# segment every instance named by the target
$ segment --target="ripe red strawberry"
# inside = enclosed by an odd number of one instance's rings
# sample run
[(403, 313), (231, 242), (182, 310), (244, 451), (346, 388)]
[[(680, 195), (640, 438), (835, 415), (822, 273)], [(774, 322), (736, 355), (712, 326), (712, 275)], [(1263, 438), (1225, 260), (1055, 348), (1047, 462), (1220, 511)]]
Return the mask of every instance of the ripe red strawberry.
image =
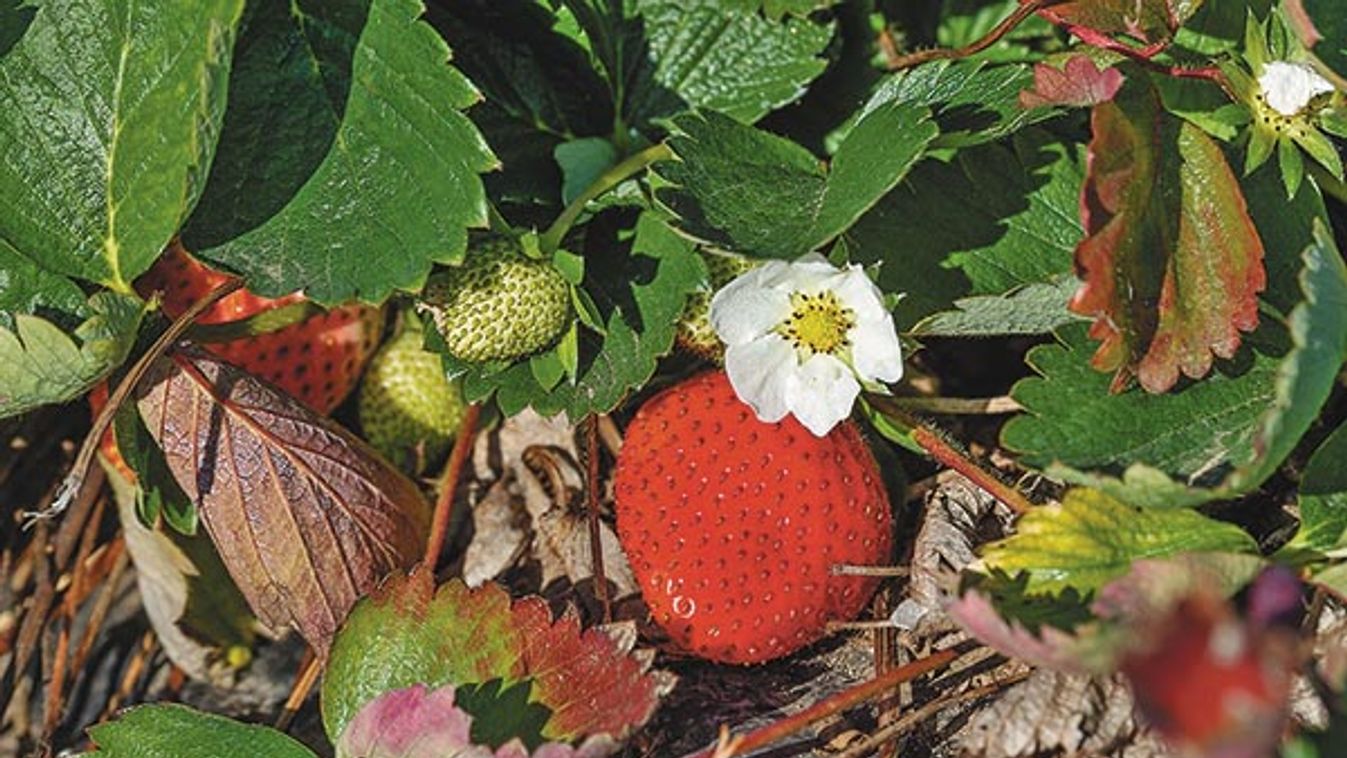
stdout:
[(1144, 635), (1149, 644), (1128, 654), (1120, 668), (1129, 679), (1140, 710), (1160, 733), (1186, 751), (1199, 755), (1254, 756), (1271, 754), (1283, 728), (1293, 675), (1298, 665), (1294, 633), (1278, 628), (1261, 629), (1238, 618), (1226, 602), (1212, 594), (1200, 593), (1182, 601), (1164, 617), (1154, 620)]
[(864, 608), (878, 580), (831, 574), (833, 564), (881, 564), (891, 557), (891, 516), (889, 502), (874, 458), (852, 422), (841, 423), (822, 439), (814, 436), (791, 417), (773, 424), (763, 423), (736, 396), (722, 370), (695, 376), (651, 398), (638, 412), (627, 430), (614, 478), (618, 532), (653, 617), (680, 647), (712, 660), (745, 665), (786, 655), (822, 637), (829, 621), (850, 619)]
[[(381, 329), (381, 310), (359, 304), (333, 309), (287, 327), (275, 331), (223, 343), (212, 343), (204, 346), (235, 365), (274, 384), (323, 415), (332, 412), (355, 387), (364, 366), (376, 348)], [(144, 296), (162, 292), (164, 315), (174, 319), (227, 278), (224, 274), (210, 269), (191, 256), (176, 242), (136, 283), (137, 290)], [(198, 323), (219, 324), (243, 319), (265, 311), (304, 299), (298, 292), (278, 299), (264, 298), (242, 289), (222, 299), (198, 319)], [(124, 477), (134, 481), (134, 476), (117, 449), (111, 428), (100, 442), (100, 451)], [(101, 411), (109, 392), (105, 382), (90, 392), (89, 400), (95, 416)]]
[[(207, 348), (232, 364), (273, 383), (323, 415), (330, 412), (354, 389), (363, 367), (376, 348), (381, 329), (380, 310), (366, 306), (358, 305), (336, 308), (279, 330), (225, 343), (206, 344)], [(170, 318), (175, 318), (226, 279), (225, 275), (210, 269), (189, 255), (181, 246), (175, 243), (135, 285), (145, 297), (156, 291), (163, 292), (163, 311)], [(238, 320), (303, 299), (298, 293), (275, 299), (264, 298), (242, 289), (223, 299), (200, 317), (197, 323), (212, 324)]]

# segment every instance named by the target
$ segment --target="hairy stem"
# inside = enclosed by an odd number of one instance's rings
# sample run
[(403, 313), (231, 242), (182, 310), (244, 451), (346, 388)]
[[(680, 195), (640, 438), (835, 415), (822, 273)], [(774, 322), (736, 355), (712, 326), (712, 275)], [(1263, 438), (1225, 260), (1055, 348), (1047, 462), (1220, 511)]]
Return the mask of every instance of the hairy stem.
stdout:
[(49, 507), (39, 512), (27, 514), (31, 519), (55, 517), (65, 510), (81, 491), (100, 441), (122, 405), (153, 362), (161, 356), (194, 322), (203, 313), (223, 298), (243, 287), (243, 281), (236, 277), (224, 282), (195, 303), (175, 320), (132, 367), (110, 395), (104, 408), (95, 420), (82, 445), (69, 473), (63, 481), (55, 499)]
[(1020, 24), (1042, 9), (1064, 2), (1066, 0), (1029, 0), (1023, 3), (985, 35), (966, 46), (958, 48), (936, 48), (919, 51), (891, 58), (887, 64), (890, 71), (908, 68), (933, 60), (965, 58), (977, 54), (998, 42)]
[(640, 172), (653, 163), (673, 158), (672, 150), (665, 143), (659, 143), (634, 154), (609, 169), (602, 174), (566, 207), (560, 215), (539, 238), (539, 248), (549, 255), (559, 248), (562, 240), (588, 203)]
[(911, 439), (936, 461), (958, 472), (1017, 513), (1026, 513), (1035, 506), (1027, 497), (973, 460), (966, 453), (953, 445), (931, 426), (919, 420), (904, 409), (892, 397), (876, 394), (868, 394), (866, 398), (875, 410), (896, 422), (911, 429)]

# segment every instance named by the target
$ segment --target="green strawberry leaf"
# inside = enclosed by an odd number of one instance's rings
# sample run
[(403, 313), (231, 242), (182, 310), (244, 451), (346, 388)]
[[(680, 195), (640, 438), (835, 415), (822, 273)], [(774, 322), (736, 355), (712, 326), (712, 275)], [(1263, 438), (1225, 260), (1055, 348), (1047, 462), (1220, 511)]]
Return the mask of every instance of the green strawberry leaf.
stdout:
[[(654, 373), (658, 359), (672, 350), (677, 323), (687, 296), (698, 288), (704, 273), (691, 243), (674, 233), (657, 212), (646, 212), (638, 219), (631, 247), (602, 245), (585, 253), (585, 283), (573, 290), (579, 318), (586, 328), (571, 331), (545, 354), (512, 364), (471, 364), (444, 356), (447, 372), (462, 378), (465, 399), (472, 403), (494, 395), (502, 412), (509, 417), (530, 406), (547, 417), (563, 411), (572, 419), (611, 411), (631, 392), (643, 386)], [(429, 334), (427, 348), (444, 353), (443, 341)], [(552, 354), (571, 379), (559, 382)]]
[(553, 154), (560, 144), (587, 137), (607, 137), (613, 125), (613, 107), (606, 84), (591, 65), (588, 52), (557, 28), (560, 20), (546, 5), (535, 0), (457, 0), (451, 3), (433, 3), (426, 16), (456, 52), (457, 65), (485, 95), (485, 101), (468, 112), (502, 162), (502, 170), (484, 177), (490, 197), (509, 203), (560, 206), (563, 178)]
[(1304, 469), (1299, 488), (1300, 528), (1284, 550), (1290, 553), (1305, 551), (1339, 557), (1347, 554), (1347, 466), (1342, 465), (1347, 458), (1347, 422), (1337, 428), (1312, 454)]
[(807, 16), (815, 11), (827, 8), (837, 4), (841, 0), (722, 0), (723, 5), (750, 11), (761, 10), (764, 15), (773, 20), (779, 20), (787, 14), (797, 16)]
[[(961, 150), (947, 162), (928, 160), (921, 163), (843, 236), (855, 262), (880, 263), (879, 284), (886, 292), (905, 293), (894, 314), (900, 328), (907, 328), (934, 313), (961, 308), (955, 301), (968, 296), (1001, 296), (1030, 286), (1036, 294), (1047, 295), (1043, 286), (1071, 278), (1073, 249), (1083, 236), (1078, 212), (1083, 163), (1074, 150), (1052, 142), (1049, 133), (1029, 128), (1002, 142)], [(1013, 318), (1042, 323), (1042, 303), (1029, 297), (1006, 297), (996, 308), (1017, 310)], [(1055, 310), (1064, 320), (1069, 293)]]
[(140, 523), (146, 527), (154, 528), (161, 516), (170, 528), (181, 534), (190, 536), (196, 534), (200, 518), (195, 505), (176, 482), (161, 450), (155, 442), (134, 404), (126, 403), (116, 412), (113, 426), (117, 449), (126, 464), (135, 474), (135, 511)]
[(16, 415), (44, 405), (68, 401), (81, 396), (125, 360), (135, 340), (146, 304), (135, 297), (104, 291), (92, 296), (81, 310), (89, 315), (70, 335), (62, 326), (35, 315), (19, 313), (11, 316), (13, 328), (0, 327), (0, 418)]
[(951, 337), (976, 337), (1045, 334), (1078, 318), (1067, 310), (1066, 304), (1079, 285), (1074, 277), (1064, 275), (1051, 282), (1030, 284), (1012, 290), (1003, 295), (985, 295), (959, 299), (954, 302), (955, 310), (939, 312), (918, 322), (909, 332), (912, 336)]
[(536, 597), (514, 600), (494, 583), (472, 591), (456, 579), (435, 589), (426, 575), (397, 577), (355, 607), (333, 645), (322, 684), (321, 708), (326, 731), (335, 742), (365, 705), (387, 692), (419, 684), (430, 686), (479, 684), (499, 680), (506, 690), (527, 682), (530, 707), (537, 703), (551, 713), (539, 733), (547, 740), (573, 741), (600, 734), (620, 741), (651, 717), (662, 690), (661, 678), (646, 671), (647, 663), (628, 653), (635, 636), (611, 637), (596, 629), (582, 630), (573, 611), (554, 619), (545, 601)]
[[(1258, 486), (1272, 474), (1311, 425), (1328, 396), (1347, 351), (1347, 273), (1323, 221), (1314, 222), (1314, 240), (1300, 252), (1300, 299), (1284, 321), (1270, 319), (1248, 340), (1251, 348), (1204, 380), (1163, 396), (1134, 391), (1110, 395), (1107, 377), (1094, 372), (1087, 363), (1088, 340), (1083, 327), (1067, 327), (1057, 333), (1062, 344), (1035, 348), (1027, 359), (1042, 377), (1022, 380), (1011, 392), (1029, 413), (1011, 420), (1002, 431), (1002, 443), (1021, 454), (1020, 462), (1067, 481), (1096, 487), (1132, 504), (1163, 507), (1186, 505), (1243, 494)], [(1269, 252), (1269, 270), (1309, 231), (1295, 225), (1308, 209), (1323, 207), (1313, 192), (1304, 187), (1293, 203), (1256, 214)], [(1277, 182), (1266, 170), (1253, 178), (1263, 184)], [(1285, 294), (1274, 289), (1268, 299), (1282, 303)]]
[(675, 214), (680, 229), (704, 242), (752, 256), (793, 259), (822, 246), (847, 229), (902, 179), (938, 132), (924, 107), (892, 101), (868, 111), (853, 127), (835, 154), (830, 170), (823, 170), (815, 157), (798, 144), (739, 123), (715, 112), (700, 112), (675, 119), (669, 144), (680, 160), (658, 164), (654, 170), (667, 185), (656, 189), (656, 199)]
[(46, 268), (38, 262), (22, 255), (3, 239), (0, 239), (0, 271), (5, 272), (6, 278), (0, 288), (0, 328), (14, 330), (14, 314), (40, 314), (57, 320), (67, 326), (74, 326), (87, 314), (86, 299), (82, 290), (71, 280)]
[[(395, 289), (420, 289), (433, 262), (457, 263), (466, 249), (468, 227), (487, 226), (485, 194), (478, 174), (494, 167), (497, 161), (462, 110), (481, 98), (463, 75), (447, 64), (449, 49), (430, 26), (418, 20), (423, 8), (418, 0), (345, 0), (340, 3), (316, 3), (298, 13), (282, 0), (268, 0), (256, 6), (239, 44), (218, 156), (204, 201), (183, 232), (186, 246), (201, 257), (244, 275), (251, 290), (274, 298), (300, 289), (319, 303), (332, 304), (358, 299), (377, 304)], [(303, 139), (277, 139), (277, 133), (298, 135)], [(302, 151), (290, 149), (295, 141), (308, 144)]]
[(273, 728), (242, 723), (228, 718), (202, 712), (178, 704), (155, 704), (134, 707), (121, 713), (116, 719), (90, 728), (89, 733), (96, 747), (82, 756), (110, 758), (253, 758), (258, 755), (273, 758), (316, 758), (316, 754), (296, 740)]
[(553, 151), (556, 161), (562, 172), (563, 180), (561, 200), (565, 204), (569, 204), (600, 177), (605, 171), (617, 162), (618, 154), (616, 148), (606, 139), (593, 137), (574, 140), (560, 144)]
[(721, 0), (626, 0), (626, 10), (633, 12), (623, 23), (625, 31), (644, 29), (630, 60), (625, 80), (639, 82), (620, 98), (625, 123), (647, 130), (654, 120), (694, 109), (716, 110), (744, 123), (753, 123), (771, 111), (798, 99), (809, 83), (826, 69), (826, 61), (818, 57), (833, 36), (834, 26), (795, 16), (777, 21), (767, 20), (751, 10), (743, 10)]
[(999, 140), (1027, 126), (1054, 116), (1058, 112), (1052, 107), (1024, 107), (1019, 94), (1035, 85), (1031, 68), (1025, 65), (987, 66), (985, 61), (936, 61), (893, 74), (879, 85), (874, 95), (861, 111), (862, 115), (886, 104), (901, 103), (930, 107), (940, 131), (931, 147), (961, 147)]
[(1195, 379), (1208, 375), (1215, 357), (1231, 359), (1240, 345), (1242, 332), (1252, 331), (1258, 323), (1257, 294), (1265, 287), (1264, 250), (1235, 177), (1218, 145), (1197, 127), (1170, 117), (1161, 107), (1158, 93), (1142, 78), (1132, 77), (1116, 99), (1096, 105), (1092, 113), (1091, 165), (1081, 205), (1088, 237), (1076, 248), (1076, 267), (1085, 282), (1071, 302), (1072, 311), (1096, 319), (1090, 334), (1101, 341), (1092, 363), (1100, 371), (1115, 372), (1111, 391), (1121, 391), (1135, 378), (1150, 393), (1166, 392), (1182, 375)]
[[(809, 82), (823, 72), (827, 63), (818, 57), (832, 37), (834, 26), (794, 16), (773, 22), (750, 8), (729, 6), (720, 0), (570, 0), (564, 3), (575, 23), (580, 41), (588, 47), (605, 77), (621, 124), (651, 133), (657, 130), (653, 121), (697, 108), (717, 110), (745, 123), (754, 122), (772, 110), (800, 98)], [(624, 127), (618, 126), (614, 138), (625, 141)]]
[(1056, 593), (1071, 588), (1082, 593), (1097, 591), (1111, 580), (1126, 574), (1135, 561), (1197, 551), (1256, 552), (1258, 544), (1238, 527), (1214, 520), (1190, 509), (1146, 509), (1130, 506), (1102, 492), (1084, 488), (1069, 489), (1061, 503), (1036, 508), (1019, 519), (1015, 534), (984, 549), (981, 562), (986, 569), (1012, 575), (1022, 571), (1028, 574), (1027, 591), (1033, 593)]
[(195, 204), (211, 162), (224, 108), (231, 47), (244, 0), (212, 0), (194, 5), (148, 6), (101, 0), (94, 2), (55, 0), (33, 8), (18, 8), (1, 19), (0, 46), (9, 48), (0, 61), (0, 156), (0, 236), (9, 248), (4, 257), (19, 256), (55, 275), (91, 281), (129, 295), (131, 280), (150, 266)]

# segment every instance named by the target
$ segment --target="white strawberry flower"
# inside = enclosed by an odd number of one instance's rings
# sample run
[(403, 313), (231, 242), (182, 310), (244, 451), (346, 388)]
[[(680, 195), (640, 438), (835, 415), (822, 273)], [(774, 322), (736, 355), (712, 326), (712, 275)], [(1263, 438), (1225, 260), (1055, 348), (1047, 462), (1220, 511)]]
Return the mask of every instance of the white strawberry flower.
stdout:
[(882, 293), (857, 264), (838, 269), (818, 253), (810, 253), (793, 262), (770, 261), (736, 278), (714, 295), (710, 308), (711, 325), (726, 346), (725, 365), (730, 382), (739, 398), (752, 407), (759, 420), (772, 423), (791, 413), (816, 436), (825, 436), (837, 423), (848, 417), (863, 384), (898, 381), (904, 371), (901, 348), (890, 312), (884, 306)]
[(1268, 105), (1283, 116), (1291, 117), (1299, 115), (1316, 96), (1334, 91), (1332, 84), (1307, 64), (1282, 61), (1274, 61), (1264, 65), (1257, 81), (1262, 95)]

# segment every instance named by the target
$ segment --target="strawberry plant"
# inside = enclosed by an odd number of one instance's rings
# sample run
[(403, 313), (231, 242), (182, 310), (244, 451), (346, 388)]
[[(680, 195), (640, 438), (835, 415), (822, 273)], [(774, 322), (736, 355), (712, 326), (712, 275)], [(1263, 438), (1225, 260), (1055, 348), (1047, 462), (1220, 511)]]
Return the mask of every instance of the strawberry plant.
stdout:
[(1347, 728), (1347, 177), (1347, 11), (1338, 0), (218, 0), (149, 6), (118, 0), (0, 0), (0, 578), (0, 754), (144, 756), (709, 756), (801, 754), (1333, 756)]

